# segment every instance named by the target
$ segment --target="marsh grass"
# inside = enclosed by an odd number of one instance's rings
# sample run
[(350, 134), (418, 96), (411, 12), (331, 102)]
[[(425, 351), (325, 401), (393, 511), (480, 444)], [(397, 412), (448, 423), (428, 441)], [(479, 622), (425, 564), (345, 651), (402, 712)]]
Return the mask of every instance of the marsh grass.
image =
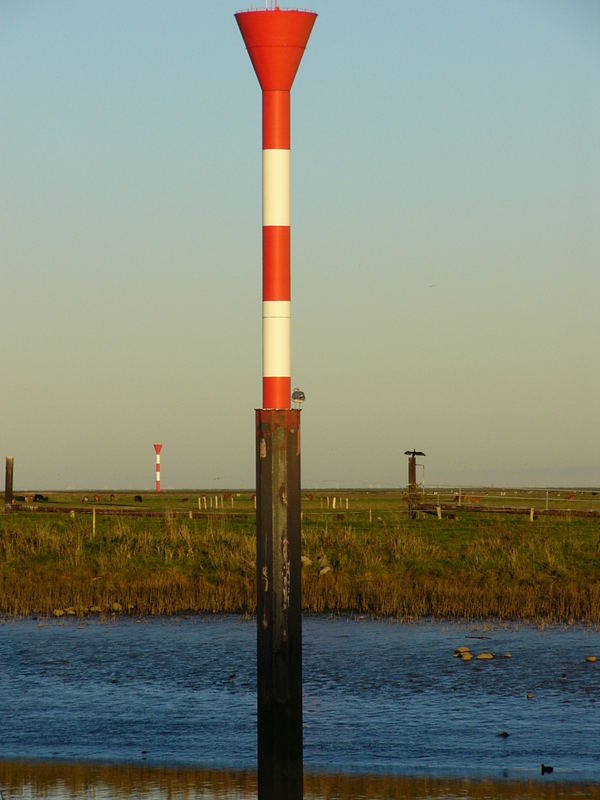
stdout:
[[(303, 569), (303, 605), (306, 612), (356, 613), (398, 617), (481, 618), (600, 622), (600, 558), (598, 554), (600, 527), (595, 519), (560, 520), (542, 517), (532, 523), (524, 516), (464, 515), (452, 520), (429, 517), (411, 521), (398, 512), (381, 510), (370, 525), (367, 515), (327, 515), (314, 511), (303, 515), (302, 552), (310, 561)], [(216, 612), (252, 613), (255, 608), (255, 535), (253, 514), (232, 517), (211, 515), (192, 519), (171, 514), (155, 518), (97, 517), (94, 536), (90, 516), (20, 514), (0, 516), (0, 612), (15, 615), (120, 611), (133, 614), (162, 614)], [(321, 575), (324, 564), (331, 568)]]

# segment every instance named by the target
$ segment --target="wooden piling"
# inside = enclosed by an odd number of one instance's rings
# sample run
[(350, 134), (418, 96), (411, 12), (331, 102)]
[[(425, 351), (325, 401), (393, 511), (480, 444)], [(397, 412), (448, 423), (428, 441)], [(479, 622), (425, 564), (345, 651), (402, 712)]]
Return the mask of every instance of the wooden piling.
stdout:
[(5, 510), (9, 512), (12, 508), (13, 494), (13, 478), (14, 456), (6, 456), (5, 479)]
[(410, 457), (408, 463), (408, 513), (409, 519), (416, 519), (416, 509), (415, 511), (416, 503), (417, 488), (416, 475), (416, 456), (414, 453)]
[(303, 792), (301, 595), (300, 526), (300, 411), (289, 409), (262, 410), (256, 410), (257, 512), (257, 699), (258, 721), (258, 795), (261, 800), (302, 800)]

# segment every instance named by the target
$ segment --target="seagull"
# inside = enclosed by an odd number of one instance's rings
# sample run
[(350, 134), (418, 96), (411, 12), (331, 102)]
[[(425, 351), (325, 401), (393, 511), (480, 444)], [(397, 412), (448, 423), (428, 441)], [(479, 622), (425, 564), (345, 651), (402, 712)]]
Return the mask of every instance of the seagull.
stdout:
[(303, 391), (302, 391), (297, 387), (295, 387), (291, 397), (292, 401), (299, 406), (303, 403), (305, 399), (305, 395)]

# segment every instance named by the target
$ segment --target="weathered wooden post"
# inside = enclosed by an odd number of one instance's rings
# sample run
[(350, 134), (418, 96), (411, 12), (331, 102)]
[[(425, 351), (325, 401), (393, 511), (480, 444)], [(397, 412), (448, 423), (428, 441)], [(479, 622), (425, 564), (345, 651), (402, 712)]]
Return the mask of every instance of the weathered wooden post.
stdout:
[(13, 475), (14, 457), (10, 456), (6, 456), (5, 481), (5, 511), (9, 511), (12, 509), (13, 493)]
[(296, 800), (303, 797), (301, 588), (300, 461), (300, 411), (293, 409), (262, 409), (256, 411), (257, 453), (257, 646), (258, 778), (260, 800)]
[(413, 451), (405, 451), (405, 455), (409, 456), (408, 467), (408, 513), (409, 519), (415, 519), (416, 517), (417, 494), (416, 463), (416, 456), (426, 456), (422, 451), (416, 451), (414, 448)]

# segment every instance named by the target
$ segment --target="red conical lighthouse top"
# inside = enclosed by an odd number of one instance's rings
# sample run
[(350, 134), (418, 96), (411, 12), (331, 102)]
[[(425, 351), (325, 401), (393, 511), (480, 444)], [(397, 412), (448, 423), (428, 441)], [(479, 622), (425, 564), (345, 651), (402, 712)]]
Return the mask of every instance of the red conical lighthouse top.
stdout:
[(259, 10), (239, 12), (235, 16), (260, 85), (263, 91), (290, 90), (317, 15), (313, 12), (294, 10), (283, 10), (276, 6), (273, 10)]

